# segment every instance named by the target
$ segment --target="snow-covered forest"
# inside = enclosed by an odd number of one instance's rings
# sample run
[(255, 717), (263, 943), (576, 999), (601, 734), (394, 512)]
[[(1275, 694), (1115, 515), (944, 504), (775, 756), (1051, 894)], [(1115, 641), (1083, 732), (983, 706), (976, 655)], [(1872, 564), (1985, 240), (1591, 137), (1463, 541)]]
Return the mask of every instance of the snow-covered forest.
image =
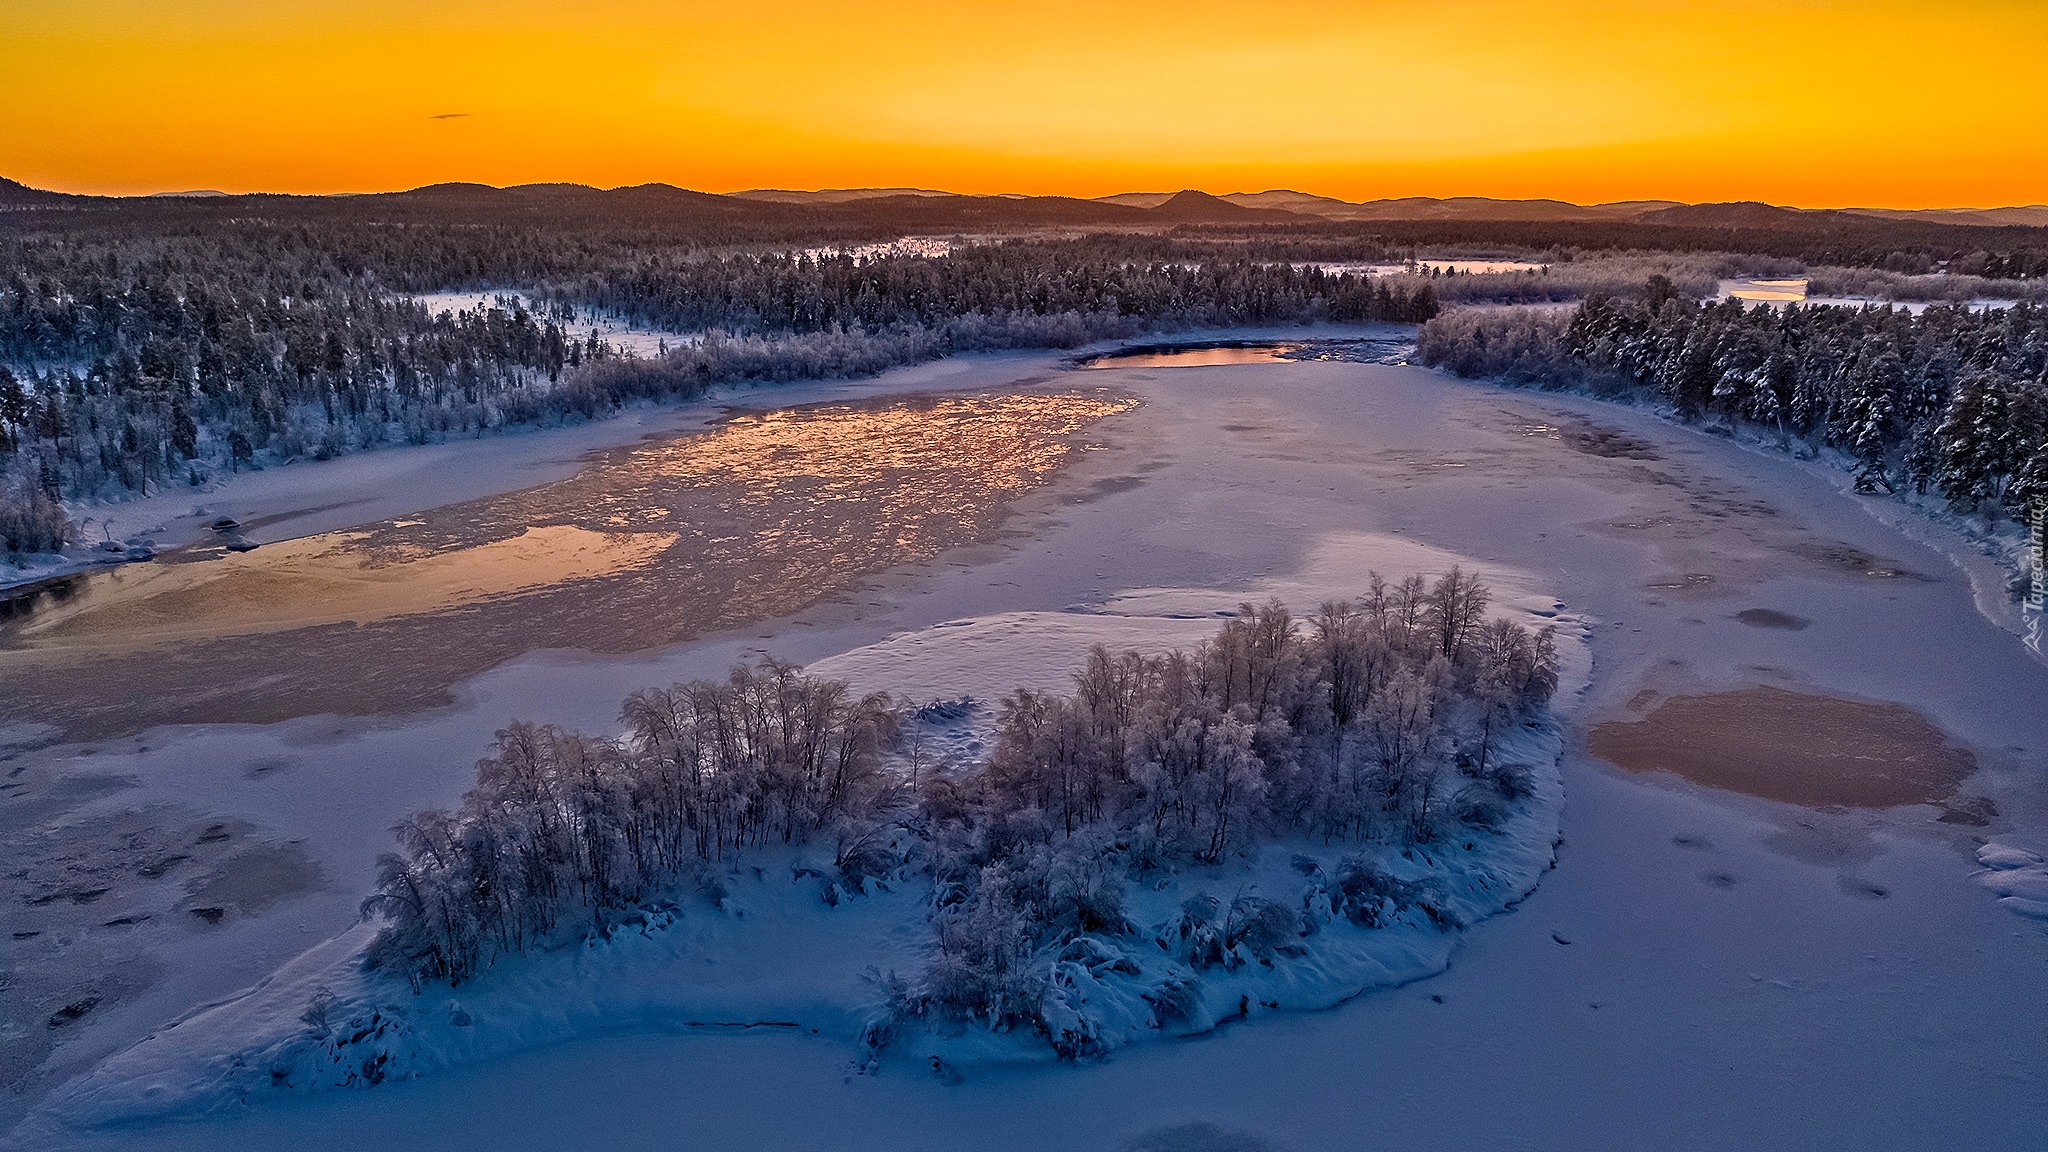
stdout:
[(1938, 304), (1915, 313), (1902, 308), (1825, 306), (1747, 307), (1739, 300), (1699, 305), (1675, 292), (1669, 282), (1652, 279), (1645, 290), (1629, 296), (1596, 296), (1567, 311), (1518, 310), (1453, 312), (1426, 325), (1418, 347), (1424, 362), (1466, 376), (1606, 391), (1643, 390), (1667, 402), (1686, 420), (1750, 425), (1790, 446), (1832, 447), (1852, 458), (1860, 491), (1936, 493), (1961, 510), (2021, 515), (2032, 500), (2048, 497), (2048, 310), (2023, 303), (1997, 310)]
[[(263, 230), (141, 240), (125, 237), (17, 238), (0, 249), (0, 456), (0, 547), (7, 551), (51, 550), (68, 531), (58, 500), (142, 492), (295, 457), (324, 458), (383, 443), (421, 443), (494, 427), (592, 417), (637, 399), (691, 397), (716, 384), (864, 375), (962, 350), (1065, 346), (1157, 328), (1334, 319), (1418, 322), (1436, 313), (1431, 291), (1255, 261), (1219, 247), (1202, 259), (1138, 258), (1120, 239), (975, 244), (938, 257), (705, 253), (701, 248), (536, 255), (522, 284), (536, 303), (435, 314), (403, 293), (473, 281), (505, 253), (465, 263), (460, 256), (504, 236), (451, 227), (417, 237), (414, 244), (354, 246), (356, 232)], [(573, 320), (596, 311), (681, 335), (665, 357), (625, 358)]]
[[(1396, 878), (1366, 849), (1462, 843), (1500, 826), (1531, 789), (1528, 766), (1501, 752), (1558, 686), (1553, 636), (1488, 614), (1489, 590), (1457, 568), (1435, 579), (1371, 580), (1365, 595), (1297, 620), (1280, 603), (1245, 607), (1195, 650), (1154, 656), (1093, 649), (1067, 695), (1019, 691), (1002, 702), (992, 751), (980, 763), (924, 763), (913, 735), (930, 713), (768, 660), (725, 679), (636, 692), (625, 701), (618, 739), (522, 723), (505, 728), (456, 812), (419, 812), (397, 828), (402, 851), (385, 856), (366, 912), (382, 919), (365, 964), (413, 983), (470, 981), (510, 954), (592, 937), (676, 899), (722, 900), (722, 877), (739, 862), (785, 845), (811, 845), (831, 869), (814, 873), (824, 903), (858, 900), (874, 883), (927, 885), (930, 936), (921, 969), (880, 977), (886, 1009), (869, 1024), (867, 1042), (878, 1053), (905, 1029), (977, 1029), (1042, 1038), (1062, 1056), (1086, 1055), (1109, 1042), (1069, 997), (1076, 979), (1123, 979), (1155, 1029), (1188, 1012), (1204, 973), (1285, 962), (1334, 919), (1366, 930), (1411, 915), (1448, 930), (1459, 917), (1428, 881)], [(1297, 895), (1191, 898), (1162, 923), (1145, 922), (1127, 905), (1127, 887), (1176, 870), (1226, 868), (1274, 842), (1347, 850), (1335, 871), (1301, 867)]]
[[(695, 396), (717, 384), (858, 376), (963, 351), (1059, 346), (1164, 329), (1328, 321), (1428, 322), (1442, 303), (1559, 303), (1636, 296), (1646, 275), (1694, 299), (1728, 276), (1815, 274), (1822, 282), (1918, 299), (1949, 299), (1966, 290), (2038, 301), (2045, 255), (2034, 229), (1688, 207), (1629, 221), (1342, 221), (1259, 213), (1142, 228), (1143, 211), (1080, 201), (887, 198), (822, 208), (747, 201), (660, 189), (510, 191), (453, 187), (391, 197), (191, 203), (26, 199), (0, 223), (0, 552), (51, 551), (73, 534), (62, 501), (124, 497), (281, 462), (599, 415), (636, 400)], [(1583, 368), (1640, 376), (1647, 369), (1578, 356), (1542, 317), (1466, 317), (1439, 321), (1431, 354), (1457, 370), (1551, 378)], [(1512, 252), (1542, 267), (1496, 275), (1370, 274), (1333, 267), (1395, 269), (1430, 248)], [(675, 335), (665, 356), (623, 356), (588, 326), (592, 316)], [(1634, 339), (1684, 342), (1694, 323), (1682, 299), (1669, 318), (1632, 320)], [(513, 290), (518, 298), (451, 313), (421, 306), (421, 294)], [(1888, 440), (1885, 482), (1894, 482), (1910, 440), (1896, 404), (1874, 439)], [(956, 238), (929, 249), (830, 247), (903, 237), (920, 228), (948, 228)], [(1801, 345), (1800, 362), (1818, 372), (1820, 358), (1842, 351), (1824, 341)], [(1502, 328), (1510, 349), (1460, 338)], [(1822, 422), (1838, 440), (1844, 406), (1832, 405)]]

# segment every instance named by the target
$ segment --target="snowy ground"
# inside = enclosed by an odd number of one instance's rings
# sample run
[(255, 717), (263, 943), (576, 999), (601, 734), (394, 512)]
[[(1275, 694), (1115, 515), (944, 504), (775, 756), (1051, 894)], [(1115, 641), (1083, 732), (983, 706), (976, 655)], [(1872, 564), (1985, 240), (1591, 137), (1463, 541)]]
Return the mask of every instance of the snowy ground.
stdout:
[[(1448, 973), (1326, 1012), (1268, 1015), (1200, 1040), (1140, 1047), (1099, 1064), (1008, 1069), (952, 1081), (904, 1068), (849, 1078), (844, 1042), (780, 1030), (630, 1028), (361, 1091), (333, 1092), (143, 1129), (79, 1131), (38, 1110), (11, 1137), (22, 1147), (270, 1148), (333, 1132), (376, 1147), (499, 1148), (711, 1142), (762, 1148), (1103, 1148), (1195, 1124), (1230, 1147), (1789, 1148), (2048, 1148), (2048, 931), (2031, 915), (2047, 846), (2048, 670), (1978, 611), (1971, 579), (1942, 553), (1869, 516), (1822, 471), (1589, 400), (1495, 390), (1411, 369), (1344, 362), (1118, 372), (1148, 403), (1104, 426), (1113, 442), (1018, 518), (1019, 535), (876, 583), (857, 614), (795, 619), (625, 661), (540, 652), (471, 681), (456, 707), (415, 717), (161, 731), (119, 746), (25, 750), (12, 763), (37, 778), (127, 780), (66, 819), (160, 804), (241, 822), (319, 862), (314, 890), (211, 928), (151, 939), (143, 988), (66, 1026), (24, 1106), (183, 1013), (248, 986), (347, 926), (396, 815), (459, 795), (493, 729), (515, 714), (604, 730), (631, 688), (714, 673), (754, 650), (792, 658), (865, 675), (876, 660), (950, 682), (965, 679), (915, 651), (941, 624), (972, 620), (999, 653), (1005, 628), (1062, 639), (1076, 616), (1173, 617), (1139, 589), (1237, 591), (1339, 584), (1356, 562), (1407, 570), (1384, 542), (1473, 559), (1501, 584), (1517, 573), (1591, 623), (1592, 684), (1565, 716), (1573, 726), (1621, 712), (1637, 694), (1765, 684), (1912, 705), (1973, 751), (1983, 768), (1965, 788), (1997, 807), (1988, 826), (1942, 822), (1940, 809), (1806, 810), (1621, 772), (1568, 752), (1561, 862), (1517, 912), (1471, 929)], [(1055, 356), (950, 361), (824, 392), (876, 394), (921, 387), (989, 387), (1058, 370)], [(469, 460), (514, 459), (495, 479), (560, 474), (577, 451), (545, 449), (613, 425), (498, 439)], [(1760, 606), (1812, 622), (1798, 632), (1748, 626), (1734, 614)], [(464, 476), (454, 453), (389, 469), (403, 477)], [(1865, 553), (1913, 577), (1875, 578), (1840, 558)], [(356, 522), (341, 510), (304, 517), (330, 529)], [(362, 518), (403, 512), (393, 497)]]
[[(563, 328), (570, 339), (585, 339), (594, 330), (601, 342), (632, 356), (652, 357), (669, 348), (688, 344), (701, 337), (702, 333), (680, 333), (636, 325), (615, 315), (591, 309), (581, 309)], [(426, 307), (430, 313), (441, 314), (495, 308), (509, 310), (516, 305), (523, 305), (530, 311), (536, 310), (536, 302), (516, 289), (494, 289), (416, 294), (411, 298)]]
[(968, 240), (960, 237), (951, 238), (912, 236), (890, 241), (851, 246), (815, 247), (795, 251), (790, 255), (814, 261), (842, 256), (858, 261), (887, 257), (907, 257), (930, 258), (945, 257)]

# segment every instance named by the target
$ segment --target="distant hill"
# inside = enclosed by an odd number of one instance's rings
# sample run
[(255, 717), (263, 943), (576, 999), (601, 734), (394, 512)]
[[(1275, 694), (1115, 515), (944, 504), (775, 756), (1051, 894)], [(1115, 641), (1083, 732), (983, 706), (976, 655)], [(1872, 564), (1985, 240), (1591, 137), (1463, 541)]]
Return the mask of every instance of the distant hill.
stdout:
[[(1587, 207), (1554, 200), (1499, 200), (1477, 197), (1448, 198), (1413, 197), (1356, 203), (1292, 190), (1270, 190), (1256, 193), (1231, 193), (1209, 198), (1247, 209), (1284, 212), (1335, 220), (1509, 220), (1547, 221), (1628, 219), (1654, 209), (1673, 206), (1676, 202), (1650, 201)], [(1151, 209), (1158, 208), (1187, 193), (1139, 192), (1097, 198), (1098, 202)]]
[[(925, 188), (757, 189), (727, 194), (704, 193), (659, 183), (606, 189), (571, 183), (540, 183), (500, 187), (474, 182), (444, 182), (396, 192), (310, 196), (269, 193), (233, 194), (207, 188), (130, 197), (107, 197), (51, 192), (0, 177), (0, 208), (82, 207), (130, 202), (246, 200), (271, 205), (350, 202), (505, 211), (523, 215), (543, 208), (584, 206), (592, 210), (667, 208), (738, 219), (765, 211), (767, 220), (815, 219), (821, 224), (846, 211), (876, 223), (935, 228), (951, 226), (1113, 226), (1167, 223), (1283, 223), (1304, 217), (1345, 222), (1460, 223), (1636, 223), (1695, 229), (1771, 230), (1843, 223), (1850, 218), (1951, 226), (2048, 227), (2048, 204), (1994, 208), (1902, 209), (1874, 208), (1796, 209), (1755, 202), (1696, 204), (1649, 200), (1583, 205), (1552, 199), (1505, 200), (1482, 197), (1408, 197), (1355, 202), (1288, 189), (1214, 195), (1196, 190), (1124, 193), (1090, 199), (1057, 196), (969, 195)], [(778, 215), (792, 210), (828, 213), (824, 217)]]
[(1428, 198), (1413, 197), (1368, 202), (1342, 209), (1324, 209), (1319, 213), (1345, 219), (1374, 220), (1518, 221), (1547, 222), (1628, 220), (1642, 216), (1646, 212), (1672, 206), (1670, 202), (1629, 202), (1608, 205), (1584, 206), (1551, 199), (1505, 200), (1477, 197)]
[(1229, 193), (1220, 198), (1245, 207), (1276, 209), (1314, 214), (1334, 214), (1343, 210), (1358, 207), (1339, 199), (1291, 190), (1280, 189), (1254, 193)]
[(1094, 202), (1147, 209), (1154, 208), (1172, 198), (1176, 194), (1171, 192), (1133, 192), (1095, 198)]
[(1853, 213), (1883, 218), (1982, 226), (2048, 226), (2048, 203), (2027, 206), (1983, 209), (1848, 209)]
[(659, 183), (604, 189), (569, 182), (502, 186), (452, 181), (403, 191), (345, 195), (187, 194), (110, 197), (56, 193), (0, 178), (0, 225), (12, 233), (49, 226), (147, 229), (261, 217), (292, 222), (375, 222), (584, 229), (689, 244), (796, 247), (881, 241), (908, 235), (1078, 234), (1093, 231), (1167, 232), (1179, 228), (1372, 237), (1385, 246), (1443, 251), (1529, 250), (1563, 245), (1591, 250), (1739, 251), (1829, 264), (1876, 266), (1901, 251), (1930, 267), (1980, 251), (1997, 256), (2005, 275), (2048, 266), (2048, 206), (1910, 211), (1887, 209), (1793, 209), (1756, 202), (1690, 205), (1658, 200), (1579, 205), (1553, 199), (1499, 200), (1481, 197), (1411, 197), (1354, 203), (1289, 189), (1215, 195), (1196, 190), (1129, 193), (1095, 199), (1055, 196), (969, 195), (915, 188), (830, 189), (816, 192), (768, 189), (717, 195)]
[(56, 206), (85, 199), (67, 194), (36, 189), (5, 178), (0, 178), (0, 207)]
[(1284, 222), (1287, 214), (1273, 209), (1246, 207), (1208, 193), (1194, 190), (1183, 190), (1144, 210), (1149, 218), (1180, 223), (1250, 223), (1263, 219)]
[[(1660, 209), (1679, 206), (1674, 201), (1636, 201), (1586, 206), (1555, 200), (1502, 200), (1480, 197), (1409, 197), (1356, 203), (1292, 190), (1271, 190), (1255, 193), (1231, 193), (1213, 198), (1244, 208), (1285, 212), (1334, 220), (1372, 221), (1376, 220), (1511, 221), (1604, 221), (1632, 219)], [(1165, 204), (1178, 193), (1144, 192), (1102, 197), (1099, 202), (1152, 209)]]
[(1134, 192), (1096, 198), (1093, 203), (1143, 209), (1155, 219), (1171, 219), (1182, 222), (1249, 222), (1276, 211), (1291, 211), (1290, 202), (1278, 199), (1284, 195), (1319, 200), (1299, 193), (1231, 194), (1220, 196), (1194, 190), (1183, 190), (1178, 192)]
[(812, 191), (773, 189), (757, 189), (729, 194), (741, 199), (798, 204), (835, 204), (861, 200), (900, 196), (923, 197), (949, 197), (959, 195), (950, 192), (913, 188), (863, 188), (859, 189), (827, 189)]
[(1641, 222), (1689, 227), (1754, 229), (1788, 227), (1796, 225), (1812, 215), (1801, 210), (1774, 206), (1758, 202), (1735, 202), (1718, 204), (1676, 205), (1644, 213), (1635, 218)]

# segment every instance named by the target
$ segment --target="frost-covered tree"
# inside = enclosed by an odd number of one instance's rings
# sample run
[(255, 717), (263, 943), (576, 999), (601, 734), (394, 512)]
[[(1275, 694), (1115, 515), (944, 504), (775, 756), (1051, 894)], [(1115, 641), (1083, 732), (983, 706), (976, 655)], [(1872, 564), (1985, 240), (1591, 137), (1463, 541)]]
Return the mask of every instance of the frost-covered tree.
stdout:
[(396, 829), (402, 851), (380, 858), (377, 889), (363, 907), (386, 920), (369, 959), (418, 979), (466, 980), (498, 956), (544, 943), (570, 928), (598, 925), (608, 915), (701, 874), (703, 864), (748, 846), (834, 834), (836, 861), (854, 883), (870, 863), (873, 822), (891, 820), (900, 800), (893, 781), (880, 772), (879, 759), (894, 736), (894, 711), (885, 697), (853, 698), (842, 683), (805, 676), (792, 665), (770, 661), (734, 671), (725, 683), (702, 682), (634, 693), (622, 710), (631, 735), (624, 741), (592, 737), (546, 725), (515, 723), (500, 732), (492, 754), (478, 762), (476, 783), (456, 812), (420, 812)]
[[(416, 982), (471, 980), (505, 955), (607, 932), (623, 917), (684, 898), (722, 899), (719, 863), (772, 848), (792, 854), (792, 876), (820, 874), (807, 860), (831, 858), (820, 896), (835, 905), (874, 878), (922, 874), (932, 882), (929, 959), (909, 975), (878, 977), (893, 1019), (1040, 1032), (1062, 1056), (1086, 1055), (1100, 1044), (1084, 1002), (1100, 971), (1128, 963), (1112, 942), (1140, 932), (1125, 915), (1126, 884), (1153, 869), (1226, 867), (1276, 838), (1419, 845), (1459, 828), (1493, 828), (1529, 788), (1520, 770), (1497, 757), (1502, 735), (1551, 698), (1559, 670), (1553, 635), (1485, 614), (1491, 594), (1473, 575), (1457, 569), (1436, 578), (1370, 579), (1357, 601), (1326, 603), (1305, 623), (1277, 603), (1247, 606), (1195, 649), (1155, 656), (1092, 649), (1070, 693), (1018, 691), (1002, 704), (995, 746), (984, 765), (929, 776), (912, 792), (894, 703), (768, 660), (725, 678), (641, 691), (625, 700), (621, 738), (594, 737), (527, 722), (505, 728), (456, 811), (423, 811), (398, 826), (399, 851), (382, 857), (366, 913), (383, 918), (367, 960)], [(1357, 856), (1303, 908), (1249, 894), (1190, 900), (1157, 942), (1193, 969), (1276, 961), (1301, 952), (1308, 920), (1342, 917), (1369, 928), (1406, 906), (1434, 907), (1420, 887), (1390, 877)], [(1194, 1002), (1191, 985), (1168, 978), (1146, 993), (1158, 1021), (1176, 1020)]]

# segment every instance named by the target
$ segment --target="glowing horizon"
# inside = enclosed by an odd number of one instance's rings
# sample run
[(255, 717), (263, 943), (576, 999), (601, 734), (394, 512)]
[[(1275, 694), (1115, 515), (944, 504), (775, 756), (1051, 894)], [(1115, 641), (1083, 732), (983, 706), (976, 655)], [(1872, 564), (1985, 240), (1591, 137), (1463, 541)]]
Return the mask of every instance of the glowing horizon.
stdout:
[(814, 0), (761, 0), (742, 11), (656, 0), (342, 0), (286, 6), (235, 0), (16, 0), (0, 18), (11, 66), (0, 75), (0, 175), (53, 190), (126, 194), (200, 189), (318, 193), (384, 191), (449, 181), (618, 185), (663, 182), (710, 191), (876, 187), (1087, 196), (1193, 187), (1217, 193), (1287, 188), (1354, 201), (1407, 196), (1770, 202), (1808, 207), (1990, 207), (2047, 202), (2048, 22), (2025, 0), (1968, 0), (1939, 7), (1896, 0), (1448, 0), (1442, 4), (1301, 2), (1276, 15), (1211, 1), (1111, 5), (1042, 0), (992, 14), (921, 0), (882, 0), (855, 10)]

